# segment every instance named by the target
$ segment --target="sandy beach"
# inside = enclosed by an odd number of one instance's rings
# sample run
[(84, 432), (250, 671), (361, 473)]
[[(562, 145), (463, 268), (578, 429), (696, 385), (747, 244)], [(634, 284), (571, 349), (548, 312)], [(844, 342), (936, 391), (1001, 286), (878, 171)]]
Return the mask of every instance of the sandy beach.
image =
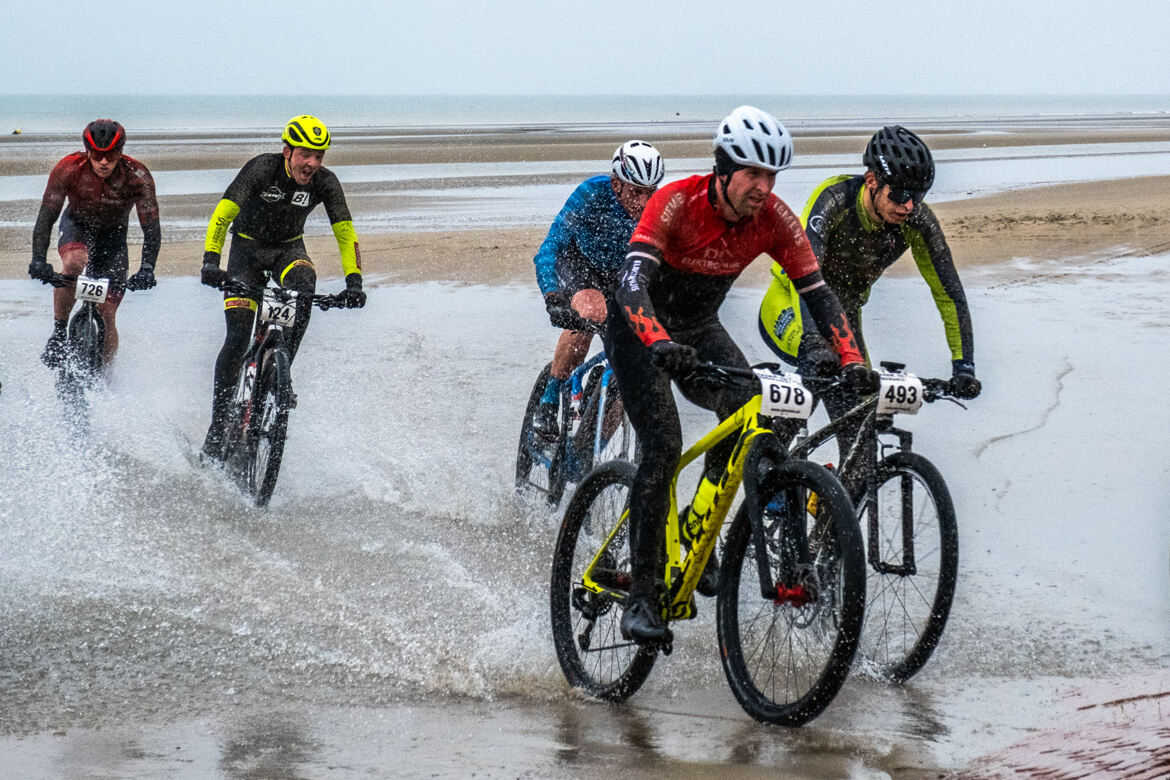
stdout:
[[(1142, 254), (1162, 252), (1170, 245), (1170, 219), (1163, 204), (1170, 176), (1146, 177), (1043, 186), (934, 204), (959, 267), (996, 265), (1017, 258), (1046, 259), (1095, 256), (1103, 252)], [(447, 280), (466, 283), (504, 283), (532, 280), (531, 261), (548, 224), (486, 229), (398, 232), (382, 227), (358, 230), (365, 273), (390, 281)], [(335, 166), (605, 159), (626, 136), (612, 133), (561, 133), (517, 129), (436, 133), (420, 138), (398, 132), (374, 141), (364, 134), (348, 141), (341, 130), (325, 164)], [(1051, 129), (1012, 125), (1010, 132), (986, 133), (923, 130), (922, 135), (935, 150), (1088, 144), (1104, 145), (1170, 140), (1170, 129), (1142, 126)], [(164, 242), (158, 267), (159, 276), (196, 275), (201, 261), (200, 226), (212, 211), (218, 195), (160, 195)], [(231, 146), (209, 142), (172, 144), (173, 138), (152, 136), (129, 144), (126, 151), (157, 171), (235, 169), (256, 153), (278, 149), (278, 144)], [(13, 226), (34, 220), (38, 201), (25, 199), (3, 204), (7, 224), (0, 227), (0, 278), (21, 278), (26, 274), (30, 228)], [(0, 155), (0, 175), (46, 175), (63, 147), (32, 148), (4, 138), (0, 150), (19, 153)], [(799, 155), (860, 154), (866, 139), (857, 133), (793, 130)], [(702, 158), (710, 153), (706, 135), (648, 137), (668, 158)], [(309, 248), (323, 279), (335, 274), (336, 248), (331, 236), (308, 236)], [(351, 207), (358, 222), (395, 196), (382, 193), (370, 198), (351, 197)], [(744, 283), (766, 284), (769, 264), (758, 261), (744, 273)], [(916, 273), (911, 262), (904, 258), (890, 273)], [(563, 176), (547, 178), (562, 184), (566, 196), (576, 181)], [(168, 229), (168, 221), (182, 220), (184, 230)], [(789, 205), (799, 213), (804, 203), (790, 200)], [(432, 207), (441, 208), (441, 195), (435, 195)], [(173, 240), (176, 233), (190, 237), (186, 240)], [(380, 189), (393, 191), (392, 181)], [(131, 237), (137, 230), (131, 216)]]

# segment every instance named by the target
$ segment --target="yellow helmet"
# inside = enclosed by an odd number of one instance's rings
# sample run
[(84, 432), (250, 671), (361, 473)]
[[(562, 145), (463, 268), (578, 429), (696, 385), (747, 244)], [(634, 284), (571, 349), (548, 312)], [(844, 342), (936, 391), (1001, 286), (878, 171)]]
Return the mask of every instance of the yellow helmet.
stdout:
[(308, 115), (300, 115), (289, 120), (282, 135), (282, 139), (288, 146), (305, 148), (313, 150), (324, 151), (330, 147), (331, 138), (328, 129), (318, 118)]

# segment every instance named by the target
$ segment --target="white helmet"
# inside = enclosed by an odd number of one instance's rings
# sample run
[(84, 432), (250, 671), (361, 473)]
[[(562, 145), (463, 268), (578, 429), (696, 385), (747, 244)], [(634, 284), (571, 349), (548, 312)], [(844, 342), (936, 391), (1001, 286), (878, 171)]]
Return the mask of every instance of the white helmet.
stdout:
[(776, 173), (789, 167), (793, 156), (793, 145), (791, 137), (782, 124), (769, 114), (754, 107), (745, 105), (737, 108), (720, 123), (713, 142), (713, 150), (721, 150), (735, 163), (741, 166), (762, 168)]
[(612, 162), (612, 174), (622, 181), (636, 186), (650, 188), (657, 187), (663, 178), (665, 171), (663, 160), (659, 152), (650, 144), (640, 140), (629, 140), (615, 151)]

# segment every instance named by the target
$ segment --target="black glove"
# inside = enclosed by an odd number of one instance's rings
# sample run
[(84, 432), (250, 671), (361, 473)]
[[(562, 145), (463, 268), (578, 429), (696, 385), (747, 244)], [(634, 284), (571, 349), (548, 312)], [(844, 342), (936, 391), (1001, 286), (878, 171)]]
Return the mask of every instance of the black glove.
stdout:
[(355, 272), (346, 275), (346, 289), (336, 295), (337, 303), (345, 308), (361, 308), (365, 306), (367, 295), (362, 289), (362, 277), (360, 273)]
[(652, 362), (672, 376), (683, 376), (697, 368), (699, 362), (697, 352), (694, 347), (667, 339), (654, 342), (649, 346)]
[(559, 291), (552, 291), (545, 295), (546, 310), (552, 325), (557, 328), (564, 329), (573, 329), (578, 323), (578, 317), (572, 310), (569, 295)]
[(149, 289), (155, 287), (157, 283), (154, 274), (153, 266), (143, 264), (138, 271), (127, 280), (126, 285), (127, 289), (131, 291), (136, 291)]
[(880, 376), (862, 363), (854, 363), (846, 366), (841, 370), (841, 375), (847, 387), (858, 394), (867, 395), (877, 392), (880, 386)]
[(30, 277), (43, 283), (49, 283), (54, 273), (53, 267), (44, 259), (35, 259), (30, 262), (28, 270)]
[(837, 375), (840, 370), (840, 362), (838, 354), (828, 346), (823, 345), (809, 348), (803, 360), (812, 367), (814, 375), (818, 377), (832, 377)]
[(212, 287), (218, 288), (230, 278), (228, 273), (219, 267), (220, 258), (217, 253), (209, 252), (205, 252), (203, 264), (200, 277), (202, 284)]
[(953, 373), (951, 383), (951, 393), (960, 399), (973, 399), (981, 393), (981, 383), (975, 376), (973, 364), (965, 361), (953, 361)]

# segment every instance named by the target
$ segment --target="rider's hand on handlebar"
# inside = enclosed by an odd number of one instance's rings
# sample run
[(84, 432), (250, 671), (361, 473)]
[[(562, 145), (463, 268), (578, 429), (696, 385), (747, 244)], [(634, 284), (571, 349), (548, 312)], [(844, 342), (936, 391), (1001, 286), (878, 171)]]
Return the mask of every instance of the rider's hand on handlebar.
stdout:
[(204, 260), (200, 276), (201, 283), (208, 286), (218, 288), (229, 279), (229, 274), (220, 268), (218, 256), (213, 253), (205, 253)]
[(811, 365), (815, 376), (828, 378), (837, 376), (841, 368), (838, 354), (826, 345), (824, 346), (816, 346), (809, 349), (804, 358), (807, 363)]
[(880, 386), (880, 379), (878, 373), (861, 363), (853, 363), (844, 367), (841, 372), (842, 378), (847, 386), (856, 393), (867, 395), (877, 392)]
[(681, 376), (691, 372), (698, 366), (699, 362), (697, 352), (694, 347), (676, 342), (668, 339), (664, 339), (652, 343), (649, 348), (651, 355), (652, 362), (672, 376)]
[(53, 268), (45, 259), (35, 259), (30, 262), (28, 270), (30, 277), (43, 283), (48, 284), (52, 279), (54, 272)]
[(571, 308), (569, 295), (559, 291), (552, 291), (545, 295), (546, 310), (552, 325), (557, 328), (564, 329), (573, 329), (578, 322), (578, 318)]
[(126, 286), (128, 290), (133, 291), (145, 290), (155, 287), (157, 283), (154, 274), (153, 266), (143, 264), (137, 272), (127, 279)]
[(361, 273), (351, 273), (346, 276), (346, 289), (336, 295), (336, 298), (339, 305), (346, 308), (362, 308), (366, 302), (366, 294), (362, 289), (362, 280)]
[(951, 381), (951, 393), (959, 399), (973, 399), (981, 393), (981, 383), (975, 376), (973, 364), (964, 361), (953, 361), (953, 373)]

